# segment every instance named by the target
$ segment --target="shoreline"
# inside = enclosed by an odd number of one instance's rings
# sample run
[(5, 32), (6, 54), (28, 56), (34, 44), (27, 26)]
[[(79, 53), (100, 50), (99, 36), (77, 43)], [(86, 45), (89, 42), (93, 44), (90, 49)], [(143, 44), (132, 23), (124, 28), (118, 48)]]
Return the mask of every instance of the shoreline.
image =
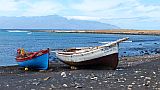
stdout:
[(0, 29), (1, 30), (14, 30), (12, 31), (16, 30), (23, 31), (38, 32), (47, 32), (54, 33), (52, 32), (57, 33), (86, 33), (101, 34), (119, 34), (134, 35), (160, 35), (160, 30), (143, 30), (129, 29), (109, 29), (95, 30), (80, 30), (76, 29), (78, 30), (70, 29), (65, 29), (67, 30), (63, 29)]
[(154, 55), (137, 56), (131, 57), (124, 57), (120, 58), (119, 64), (116, 70), (96, 69), (85, 69), (71, 70), (70, 67), (62, 63), (56, 62), (50, 62), (50, 64), (49, 69), (45, 71), (43, 70), (37, 71), (39, 70), (34, 70), (24, 71), (24, 68), (21, 68), (17, 66), (4, 66), (0, 67), (0, 80), (1, 78), (0, 85), (0, 89), (11, 90), (9, 89), (16, 90), (32, 90), (30, 89), (37, 90), (42, 90), (63, 89), (117, 89), (121, 90), (128, 89), (151, 89), (160, 90), (160, 54), (156, 54)]
[(35, 30), (37, 31), (33, 30), (29, 30), (29, 31), (34, 32), (48, 32), (53, 33), (51, 32), (58, 33), (86, 33), (101, 34), (119, 34), (134, 35), (160, 35), (160, 30), (137, 30), (123, 29), (116, 29), (114, 30)]

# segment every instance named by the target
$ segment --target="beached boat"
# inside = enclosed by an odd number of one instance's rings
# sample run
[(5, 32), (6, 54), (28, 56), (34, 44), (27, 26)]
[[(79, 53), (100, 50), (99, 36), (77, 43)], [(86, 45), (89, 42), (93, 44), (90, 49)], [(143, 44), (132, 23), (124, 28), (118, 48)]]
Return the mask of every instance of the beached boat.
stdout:
[(128, 38), (124, 38), (120, 39), (116, 41), (108, 43), (104, 45), (93, 47), (87, 47), (77, 48), (73, 48), (61, 50), (57, 50), (56, 53), (57, 58), (61, 59), (59, 60), (65, 63), (66, 64), (70, 65), (72, 67), (91, 67), (91, 66), (95, 67), (95, 68), (100, 66), (113, 69), (117, 69), (116, 68), (118, 64), (118, 44), (121, 42), (128, 40)]
[[(22, 56), (18, 51), (18, 55), (16, 56), (16, 60), (19, 66), (22, 67), (30, 68), (35, 69), (44, 70), (48, 69), (49, 59), (49, 49), (45, 49), (47, 50), (42, 50), (35, 52), (27, 52), (29, 53), (25, 52), (26, 53)], [(26, 54), (28, 55), (25, 55)]]

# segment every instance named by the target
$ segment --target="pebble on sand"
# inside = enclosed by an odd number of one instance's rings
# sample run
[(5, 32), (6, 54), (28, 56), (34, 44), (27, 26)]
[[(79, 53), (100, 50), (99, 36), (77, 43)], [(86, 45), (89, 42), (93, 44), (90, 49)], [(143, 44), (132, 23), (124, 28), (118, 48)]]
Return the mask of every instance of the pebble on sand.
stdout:
[(98, 77), (92, 77), (89, 79), (93, 80), (97, 80)]
[(68, 87), (68, 85), (67, 84), (63, 84), (63, 87)]
[(51, 88), (57, 88), (52, 84), (51, 84)]
[(61, 75), (63, 77), (67, 77), (65, 72), (62, 72)]
[(128, 90), (131, 90), (133, 86), (134, 85), (128, 85)]
[(39, 82), (34, 82), (31, 84), (35, 85), (39, 85), (41, 83)]
[(43, 79), (45, 81), (51, 78), (52, 77), (47, 77)]

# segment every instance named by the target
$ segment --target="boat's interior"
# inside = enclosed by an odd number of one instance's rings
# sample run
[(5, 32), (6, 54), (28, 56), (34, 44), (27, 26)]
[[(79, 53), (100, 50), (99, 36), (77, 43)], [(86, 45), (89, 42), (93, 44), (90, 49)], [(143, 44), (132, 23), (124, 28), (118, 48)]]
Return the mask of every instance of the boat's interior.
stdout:
[(47, 50), (42, 50), (35, 52), (27, 52), (25, 51), (24, 55), (22, 55), (19, 53), (17, 53), (16, 59), (20, 59), (31, 58), (40, 56), (48, 52), (48, 48)]
[(127, 38), (123, 38), (121, 39), (120, 39), (116, 41), (109, 43), (108, 43), (104, 45), (92, 47), (85, 47), (75, 48), (71, 48), (58, 51), (57, 53), (60, 54), (68, 55), (77, 54), (89, 52), (93, 52), (95, 50), (103, 49), (105, 47), (111, 48), (109, 47), (115, 46), (119, 43), (123, 41), (125, 41), (129, 39)]
[(34, 53), (32, 52), (28, 52), (23, 55), (17, 54), (16, 58), (19, 59), (27, 58), (32, 56)]
[(99, 48), (97, 47), (83, 47), (81, 48), (72, 48), (66, 49), (60, 52), (57, 53), (62, 54), (69, 55), (82, 53), (88, 52)]
[(81, 48), (69, 48), (71, 49), (66, 49), (63, 51), (68, 52), (75, 52), (83, 49)]

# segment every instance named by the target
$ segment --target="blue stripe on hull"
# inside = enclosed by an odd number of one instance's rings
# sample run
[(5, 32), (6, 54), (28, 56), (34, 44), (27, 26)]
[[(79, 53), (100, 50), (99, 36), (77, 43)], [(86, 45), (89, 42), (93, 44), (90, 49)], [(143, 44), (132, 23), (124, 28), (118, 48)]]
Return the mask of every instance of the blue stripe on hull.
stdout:
[(26, 67), (36, 69), (41, 69), (45, 70), (48, 69), (49, 59), (49, 54), (48, 53), (43, 55), (42, 55), (38, 57), (34, 58), (30, 60), (27, 60), (22, 62), (18, 62), (19, 66), (24, 67)]

